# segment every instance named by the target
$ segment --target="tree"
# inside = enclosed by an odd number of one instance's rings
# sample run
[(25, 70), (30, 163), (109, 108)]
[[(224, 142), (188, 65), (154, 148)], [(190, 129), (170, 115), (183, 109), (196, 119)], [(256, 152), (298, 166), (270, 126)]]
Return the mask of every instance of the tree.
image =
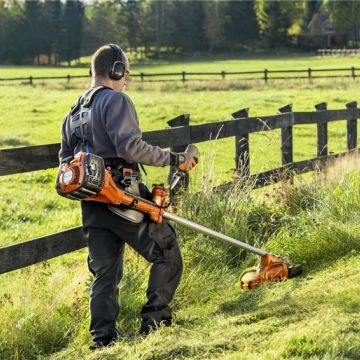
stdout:
[(83, 39), (84, 39), (82, 48), (84, 53), (91, 53), (99, 47), (109, 43), (119, 43), (122, 47), (127, 47), (127, 42), (124, 36), (124, 24), (121, 17), (122, 9), (122, 4), (116, 1), (108, 1), (104, 2), (96, 2), (91, 5), (87, 6), (85, 15), (83, 33), (84, 34)]
[(182, 51), (191, 51), (193, 52), (206, 49), (207, 42), (204, 35), (204, 17), (205, 17), (203, 4), (198, 1), (183, 1), (170, 2), (170, 8), (168, 12), (168, 23), (166, 37), (166, 42), (173, 48), (174, 52), (178, 49)]
[(241, 2), (231, 1), (228, 2), (227, 13), (228, 13), (227, 20), (224, 25), (224, 29), (228, 46), (231, 50), (238, 45), (244, 46), (250, 44), (256, 40), (259, 34), (259, 30), (257, 21), (256, 17), (255, 6), (255, 2), (253, 0), (249, 1), (245, 1)]
[(3, 63), (7, 55), (8, 49), (8, 40), (10, 33), (9, 34), (10, 22), (11, 22), (9, 10), (4, 0), (1, 0), (0, 3), (0, 63)]
[(122, 33), (124, 35), (122, 40), (126, 40), (130, 49), (136, 52), (138, 47), (141, 46), (141, 29), (143, 25), (141, 21), (143, 17), (142, 13), (144, 9), (142, 2), (134, 0), (129, 0), (125, 2), (121, 2), (120, 13), (118, 17), (119, 21), (117, 22), (122, 25), (123, 29)]
[(203, 2), (205, 18), (204, 21), (205, 36), (207, 40), (209, 48), (209, 52), (212, 53), (215, 48), (221, 49), (225, 47), (226, 41), (224, 29), (224, 25), (226, 21), (227, 15), (227, 9), (228, 3), (216, 0), (209, 2)]
[(142, 11), (138, 14), (139, 18), (139, 21), (141, 25), (138, 30), (139, 34), (139, 41), (144, 48), (144, 55), (147, 56), (150, 50), (150, 48), (155, 42), (155, 23), (153, 13), (153, 2), (142, 2), (142, 8), (141, 6)]
[(41, 48), (43, 39), (44, 29), (42, 25), (42, 3), (37, 0), (32, 1), (26, 1), (24, 5), (22, 27), (23, 27), (22, 32), (24, 39), (24, 47), (26, 55), (34, 59), (41, 53)]
[(43, 5), (42, 16), (42, 25), (43, 29), (41, 33), (41, 54), (47, 54), (48, 58), (48, 64), (51, 64), (53, 60), (57, 63), (61, 47), (62, 26), (61, 22), (62, 16), (62, 4), (60, 0), (55, 0), (51, 1), (45, 1)]
[[(5, 2), (5, 6), (7, 6), (6, 17), (4, 24), (5, 34), (4, 32), (5, 39), (4, 37), (5, 47), (4, 60), (16, 64), (23, 64), (24, 59), (27, 55), (29, 48), (29, 43), (26, 41), (32, 41), (30, 37), (22, 35), (26, 32), (24, 21), (24, 5), (15, 1), (10, 3)], [(33, 60), (31, 57), (31, 62)]]
[(288, 31), (291, 25), (291, 21), (290, 17), (288, 3), (276, 0), (274, 1), (259, 0), (256, 4), (256, 9), (258, 22), (260, 30), (260, 34), (266, 46), (270, 48), (287, 46), (289, 41), (289, 36)]
[(354, 43), (357, 47), (359, 43), (360, 16), (360, 2), (356, 1), (329, 1), (327, 4), (327, 8), (329, 12), (331, 20), (337, 32), (349, 33)]
[(67, 61), (70, 66), (71, 59), (77, 59), (80, 57), (81, 51), (82, 29), (84, 12), (84, 6), (82, 2), (78, 0), (67, 0), (65, 4), (63, 22), (64, 26), (62, 56)]

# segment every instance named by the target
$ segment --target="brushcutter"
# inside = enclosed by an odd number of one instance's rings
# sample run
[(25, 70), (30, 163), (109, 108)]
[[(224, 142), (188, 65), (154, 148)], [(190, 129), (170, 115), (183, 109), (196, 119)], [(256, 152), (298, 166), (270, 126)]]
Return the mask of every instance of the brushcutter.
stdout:
[[(241, 276), (240, 283), (242, 289), (249, 290), (266, 281), (280, 281), (300, 275), (303, 271), (300, 265), (289, 265), (287, 260), (263, 250), (213, 230), (181, 217), (166, 210), (169, 204), (169, 194), (184, 174), (184, 171), (178, 170), (174, 175), (168, 188), (162, 185), (155, 185), (152, 191), (152, 200), (148, 200), (127, 191), (116, 184), (109, 169), (105, 168), (104, 161), (100, 156), (79, 151), (70, 162), (62, 164), (58, 174), (56, 188), (59, 195), (75, 200), (95, 201), (115, 205), (121, 205), (141, 212), (148, 215), (153, 222), (161, 223), (164, 218), (170, 220), (204, 234), (227, 242), (260, 256), (261, 260), (258, 267), (245, 270)], [(186, 151), (197, 158), (197, 148), (193, 145), (189, 145)]]

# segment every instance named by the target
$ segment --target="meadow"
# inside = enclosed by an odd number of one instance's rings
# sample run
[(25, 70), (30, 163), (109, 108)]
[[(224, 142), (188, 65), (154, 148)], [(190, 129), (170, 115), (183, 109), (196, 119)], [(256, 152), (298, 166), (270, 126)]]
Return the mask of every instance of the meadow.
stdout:
[[(182, 71), (197, 72), (245, 71), (261, 71), (265, 69), (273, 70), (286, 69), (331, 68), (344, 68), (357, 67), (359, 60), (359, 56), (340, 57), (334, 56), (322, 57), (317, 55), (301, 54), (280, 53), (262, 54), (248, 54), (229, 56), (215, 55), (211, 57), (196, 57), (184, 59), (176, 58), (170, 60), (162, 59), (150, 60), (135, 60), (130, 53), (131, 71), (138, 74), (139, 72), (149, 73), (182, 72)], [(87, 75), (90, 62), (90, 57), (85, 57), (80, 59), (80, 64), (70, 68), (66, 66), (56, 67), (46, 66), (42, 67), (34, 66), (0, 66), (0, 78), (39, 76), (56, 76), (77, 75)]]
[[(360, 184), (356, 158), (337, 164), (323, 175), (299, 177), (294, 186), (283, 185), (251, 192), (251, 184), (244, 190), (236, 187), (223, 194), (211, 194), (210, 187), (232, 178), (234, 163), (234, 138), (200, 144), (202, 159), (193, 174), (192, 192), (200, 192), (197, 196), (185, 195), (178, 209), (179, 214), (215, 229), (278, 253), (304, 265), (306, 273), (303, 277), (283, 283), (266, 285), (253, 292), (241, 293), (237, 279), (242, 268), (255, 263), (257, 259), (231, 247), (179, 227), (178, 231), (185, 262), (185, 271), (180, 288), (174, 301), (175, 326), (151, 335), (145, 340), (137, 335), (137, 313), (143, 300), (148, 266), (131, 251), (127, 251), (125, 276), (121, 286), (120, 342), (115, 348), (91, 354), (88, 350), (88, 290), (91, 279), (85, 266), (86, 251), (82, 250), (53, 260), (0, 276), (0, 359), (168, 359), (197, 358), (256, 359), (356, 359), (359, 355), (359, 256)], [(191, 124), (230, 119), (233, 111), (250, 106), (250, 116), (273, 115), (281, 105), (292, 103), (295, 111), (312, 111), (316, 103), (327, 101), (329, 109), (342, 109), (347, 102), (358, 100), (358, 80), (333, 80), (270, 82), (266, 85), (259, 82), (216, 82), (205, 83), (129, 85), (127, 92), (135, 103), (143, 131), (166, 128), (166, 121), (182, 113), (191, 113)], [(79, 204), (58, 197), (53, 189), (56, 168), (44, 171), (0, 177), (0, 246), (59, 231), (80, 224)], [(47, 82), (33, 85), (0, 85), (0, 148), (34, 145), (58, 142), (62, 117), (87, 85), (85, 81), (71, 83)], [(325, 67), (356, 66), (353, 58), (328, 58), (283, 55), (279, 57), (263, 57), (183, 62), (170, 65), (160, 60), (156, 65), (138, 64), (138, 71), (178, 71), (183, 65), (198, 70), (234, 70), (241, 66), (247, 69), (314, 66)], [(280, 131), (250, 135), (252, 173), (280, 166)], [(294, 159), (298, 160), (314, 157), (316, 153), (316, 126), (301, 126), (294, 130)], [(346, 123), (342, 121), (329, 124), (329, 152), (344, 151), (346, 146)], [(27, 68), (2, 68), (0, 77), (38, 74), (58, 73), (69, 69)], [(164, 180), (167, 170), (149, 169), (148, 184)], [(77, 72), (85, 69), (70, 69)]]

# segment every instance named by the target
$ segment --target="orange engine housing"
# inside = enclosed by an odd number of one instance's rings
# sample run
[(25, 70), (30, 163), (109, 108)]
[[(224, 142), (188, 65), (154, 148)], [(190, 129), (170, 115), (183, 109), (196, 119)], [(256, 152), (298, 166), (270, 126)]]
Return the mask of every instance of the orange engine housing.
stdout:
[(164, 209), (160, 206), (150, 201), (148, 201), (119, 188), (114, 181), (109, 170), (105, 169), (104, 161), (101, 157), (83, 152), (78, 152), (70, 163), (63, 163), (57, 176), (56, 187), (58, 194), (73, 200), (77, 200), (96, 201), (116, 205), (122, 204), (134, 209), (138, 210), (148, 215), (155, 223), (161, 223), (163, 219)]
[(288, 278), (288, 265), (284, 260), (277, 256), (271, 254), (267, 254), (261, 257), (261, 262), (257, 268), (252, 268), (245, 270), (242, 274), (240, 278), (240, 285), (243, 290), (249, 290), (258, 286), (263, 282), (268, 281), (280, 281), (284, 280)]

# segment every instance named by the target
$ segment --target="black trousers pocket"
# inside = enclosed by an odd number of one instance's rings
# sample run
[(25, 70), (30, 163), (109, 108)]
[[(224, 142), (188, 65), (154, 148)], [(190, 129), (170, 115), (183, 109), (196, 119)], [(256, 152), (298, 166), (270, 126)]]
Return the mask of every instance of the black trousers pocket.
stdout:
[(169, 250), (175, 246), (176, 244), (177, 246), (177, 241), (176, 234), (174, 229), (167, 220), (164, 220), (161, 224), (151, 223), (149, 225), (149, 234), (150, 236), (155, 242), (159, 247), (161, 249), (165, 250)]

